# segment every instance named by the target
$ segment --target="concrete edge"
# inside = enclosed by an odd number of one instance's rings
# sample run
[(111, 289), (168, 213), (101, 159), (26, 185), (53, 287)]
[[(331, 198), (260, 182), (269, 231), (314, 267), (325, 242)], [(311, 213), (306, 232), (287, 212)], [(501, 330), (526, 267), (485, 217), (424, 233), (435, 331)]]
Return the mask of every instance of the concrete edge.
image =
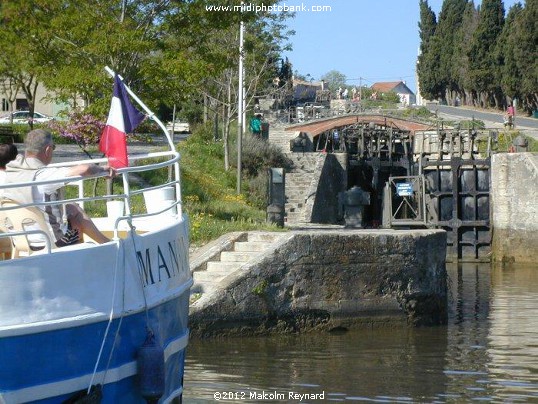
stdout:
[[(226, 293), (226, 291), (244, 280), (246, 275), (252, 273), (254, 277), (258, 274), (253, 270), (266, 260), (271, 260), (279, 249), (292, 241), (295, 237), (304, 236), (312, 236), (312, 231), (308, 230), (295, 230), (288, 232), (281, 232), (288, 237), (283, 237), (279, 240), (273, 243), (272, 247), (259, 256), (257, 259), (244, 264), (215, 284), (215, 289), (210, 293), (206, 293), (190, 306), (190, 310), (191, 314), (203, 309), (214, 300), (218, 300), (222, 293)], [(388, 236), (393, 236), (396, 234), (404, 234), (415, 239), (421, 238), (425, 235), (443, 234), (445, 238), (444, 245), (446, 245), (446, 231), (441, 229), (420, 229), (419, 233), (415, 230), (376, 229), (372, 231), (359, 229), (348, 229), (350, 233), (358, 231), (366, 234)], [(329, 234), (341, 234), (342, 229), (334, 229), (326, 231)], [(247, 238), (249, 232), (241, 233)]]

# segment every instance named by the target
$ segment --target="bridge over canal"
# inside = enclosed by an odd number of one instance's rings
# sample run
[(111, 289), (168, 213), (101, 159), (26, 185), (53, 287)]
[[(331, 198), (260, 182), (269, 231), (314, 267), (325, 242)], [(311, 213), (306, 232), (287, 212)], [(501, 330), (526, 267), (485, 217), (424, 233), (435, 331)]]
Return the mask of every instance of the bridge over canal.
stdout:
[[(369, 199), (363, 208), (362, 223), (365, 227), (442, 228), (448, 232), (448, 259), (477, 261), (489, 260), (491, 240), (489, 213), (489, 154), (495, 138), (495, 131), (439, 129), (427, 123), (376, 114), (352, 114), (270, 129), (269, 141), (282, 149), (293, 162), (293, 168), (285, 172), (285, 224), (290, 227), (300, 227), (310, 223), (343, 224), (346, 213), (342, 202), (343, 193), (357, 186)], [(405, 186), (411, 192), (400, 194), (398, 190)], [(479, 148), (488, 151), (480, 155)]]

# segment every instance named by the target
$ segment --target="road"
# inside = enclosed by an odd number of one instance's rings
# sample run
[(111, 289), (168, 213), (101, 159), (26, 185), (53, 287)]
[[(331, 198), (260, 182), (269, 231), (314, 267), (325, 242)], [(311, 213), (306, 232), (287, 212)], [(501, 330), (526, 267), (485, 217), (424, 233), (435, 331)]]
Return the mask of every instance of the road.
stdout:
[[(467, 107), (454, 107), (430, 103), (425, 106), (431, 111), (439, 113), (437, 114), (444, 119), (463, 119), (467, 120), (472, 118), (483, 121), (488, 128), (503, 128), (503, 113), (499, 112), (490, 112), (472, 109)], [(525, 134), (538, 140), (538, 119), (525, 117), (516, 115), (515, 120), (515, 128), (520, 130)]]
[[(128, 151), (129, 155), (145, 154), (145, 153), (158, 151), (169, 150), (167, 142), (164, 135), (151, 135), (151, 142), (139, 141), (133, 142), (128, 144)], [(53, 156), (53, 163), (59, 163), (63, 162), (85, 160), (89, 158), (77, 144), (57, 144)], [(190, 134), (175, 134), (173, 138), (174, 143), (185, 140)], [(93, 158), (99, 158), (104, 157), (102, 153), (95, 149), (91, 154)], [(24, 152), (24, 145), (20, 143), (16, 143), (19, 153)]]

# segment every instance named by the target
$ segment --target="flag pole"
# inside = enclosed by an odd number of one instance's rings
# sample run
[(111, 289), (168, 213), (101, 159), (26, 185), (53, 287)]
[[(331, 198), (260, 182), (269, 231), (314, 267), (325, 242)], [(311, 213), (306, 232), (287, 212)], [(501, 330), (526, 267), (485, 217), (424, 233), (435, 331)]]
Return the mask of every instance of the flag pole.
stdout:
[[(172, 151), (175, 151), (175, 146), (165, 126), (155, 114), (150, 110), (128, 86), (124, 82), (124, 86), (129, 95), (135, 100), (148, 115), (150, 119), (154, 120), (163, 131), (167, 139), (169, 145)], [(115, 77), (115, 73), (112, 69), (105, 65), (105, 69), (111, 77)], [(118, 74), (118, 76), (122, 82), (124, 81), (122, 76)]]
[[(155, 121), (164, 133), (168, 142), (171, 151), (177, 154), (176, 148), (170, 135), (165, 126), (161, 121), (139, 98), (128, 86), (123, 83), (126, 90), (131, 97), (137, 102), (144, 111), (148, 114), (149, 118)], [(175, 182), (176, 200), (181, 202), (182, 194), (181, 196), (179, 163), (175, 162)], [(128, 173), (123, 173), (123, 181), (129, 195), (130, 193), (129, 184), (127, 179)], [(111, 77), (115, 78), (115, 72), (109, 67), (105, 65), (105, 69)], [(177, 205), (178, 211), (178, 216), (182, 217), (182, 205), (181, 203)], [(130, 213), (130, 196), (126, 205), (126, 212)], [(119, 79), (123, 82), (122, 76), (118, 75)]]

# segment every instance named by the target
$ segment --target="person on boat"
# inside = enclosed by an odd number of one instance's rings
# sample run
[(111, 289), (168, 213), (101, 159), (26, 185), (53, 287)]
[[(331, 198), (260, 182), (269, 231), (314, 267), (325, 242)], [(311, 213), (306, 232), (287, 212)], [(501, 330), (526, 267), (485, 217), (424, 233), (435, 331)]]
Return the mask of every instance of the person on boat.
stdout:
[[(24, 142), (25, 148), (24, 155), (20, 154), (12, 161), (6, 165), (5, 184), (37, 181), (60, 180), (70, 177), (99, 175), (107, 173), (109, 177), (115, 176), (115, 170), (111, 167), (92, 164), (84, 164), (68, 167), (47, 167), (52, 160), (55, 145), (51, 133), (43, 129), (34, 129), (27, 134)], [(81, 242), (82, 234), (86, 234), (97, 243), (104, 243), (110, 241), (106, 236), (99, 231), (84, 210), (77, 204), (64, 204), (53, 204), (38, 206), (43, 211), (51, 233), (55, 237), (54, 241), (57, 247), (75, 244)], [(49, 202), (63, 200), (63, 182), (58, 183), (41, 185), (29, 187), (19, 187), (6, 189), (3, 197), (22, 204)], [(38, 235), (29, 235), (30, 246), (34, 250), (44, 249), (45, 243), (44, 236)]]

